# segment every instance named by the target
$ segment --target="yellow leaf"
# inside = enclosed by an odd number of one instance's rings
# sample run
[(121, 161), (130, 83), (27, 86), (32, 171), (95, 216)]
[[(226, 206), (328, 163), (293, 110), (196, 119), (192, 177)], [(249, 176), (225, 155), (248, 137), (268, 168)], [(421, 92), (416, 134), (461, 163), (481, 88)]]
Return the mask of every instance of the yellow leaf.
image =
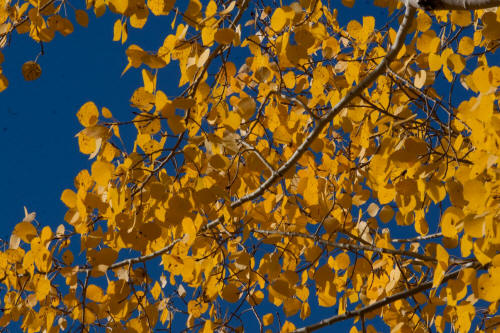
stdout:
[(38, 234), (36, 228), (29, 222), (25, 221), (17, 224), (14, 229), (13, 234), (14, 234), (23, 240), (24, 242), (29, 244), (33, 238), (37, 236)]
[(216, 34), (217, 30), (211, 27), (207, 26), (203, 28), (201, 32), (202, 42), (204, 46), (209, 46), (213, 43), (215, 36), (215, 32)]
[(223, 124), (227, 126), (233, 130), (234, 131), (235, 131), (239, 128), (241, 123), (241, 119), (240, 115), (236, 112), (232, 111), (234, 112), (229, 112), (228, 117), (224, 119)]
[(350, 263), (350, 259), (347, 253), (341, 252), (335, 259), (335, 265), (337, 270), (345, 270), (349, 267)]
[(93, 284), (91, 284), (87, 286), (86, 294), (87, 298), (95, 302), (100, 303), (104, 301), (104, 296), (103, 292), (101, 288)]
[(87, 102), (81, 107), (77, 113), (77, 117), (80, 123), (85, 127), (90, 127), (96, 125), (98, 121), (99, 113), (97, 107), (93, 102), (89, 101), (90, 102)]
[(121, 38), (122, 28), (122, 24), (120, 19), (117, 19), (114, 24), (113, 31), (113, 41), (119, 41)]
[(61, 197), (61, 201), (69, 208), (75, 208), (76, 206), (76, 198), (77, 200), (76, 194), (74, 191), (67, 189), (65, 189), (62, 194)]
[(113, 117), (112, 113), (111, 112), (108, 108), (104, 107), (103, 106), (101, 112), (103, 116), (104, 117), (109, 119)]
[(296, 81), (295, 75), (292, 71), (288, 71), (283, 77), (283, 81), (287, 89), (292, 89), (295, 87)]
[(302, 303), (297, 299), (295, 298), (287, 298), (284, 302), (283, 308), (284, 314), (288, 317), (295, 315), (301, 308)]
[(8, 86), (8, 81), (6, 77), (2, 74), (0, 72), (0, 92), (4, 91)]
[(156, 75), (154, 75), (149, 71), (145, 69), (142, 70), (142, 74), (144, 85), (144, 89), (149, 93), (153, 93), (155, 89), (156, 83)]
[(500, 300), (500, 267), (494, 267), (490, 268), (490, 272), (482, 274), (477, 280), (477, 288), (479, 295), (479, 297), (489, 302), (495, 302)]
[(481, 238), (485, 236), (486, 230), (485, 218), (484, 214), (476, 216), (472, 214), (468, 215), (467, 215), (463, 221), (464, 223), (464, 231), (469, 237), (474, 238)]
[(35, 291), (37, 299), (40, 301), (44, 300), (45, 298), (49, 293), (51, 288), (50, 282), (45, 276), (41, 276), (36, 285)]
[(472, 23), (470, 11), (466, 10), (452, 10), (451, 13), (451, 21), (452, 23), (462, 27), (466, 27)]
[(172, 9), (176, 1), (177, 0), (147, 0), (147, 5), (148, 7), (155, 16), (164, 15), (168, 15), (169, 13)]
[(381, 186), (379, 187), (377, 192), (379, 203), (383, 205), (387, 204), (394, 200), (395, 194), (395, 189), (393, 185), (391, 184), (386, 184), (385, 186)]
[(464, 36), (460, 41), (459, 43), (458, 52), (461, 54), (466, 56), (471, 54), (474, 52), (474, 48), (475, 48), (473, 39), (467, 36)]
[(274, 317), (272, 313), (268, 313), (263, 316), (262, 321), (264, 326), (268, 326), (272, 324), (274, 320)]
[(291, 144), (292, 142), (292, 137), (288, 130), (284, 125), (279, 125), (276, 129), (273, 134), (273, 137), (278, 143), (283, 144)]
[(282, 8), (277, 8), (273, 14), (271, 18), (271, 27), (274, 31), (279, 32), (283, 29), (287, 22), (287, 16), (285, 12)]
[(228, 28), (224, 28), (217, 31), (214, 36), (214, 39), (217, 43), (222, 44), (231, 44), (235, 35), (236, 34), (234, 30)]
[(76, 10), (75, 12), (75, 16), (77, 23), (84, 27), (87, 27), (89, 22), (89, 19), (87, 14), (86, 11), (82, 10)]
[(36, 62), (32, 61), (27, 61), (29, 62), (24, 63), (22, 67), (22, 74), (25, 79), (25, 80), (30, 81), (35, 80), (39, 78), (41, 74), (41, 67)]
[(92, 177), (97, 184), (101, 186), (107, 186), (109, 181), (112, 177), (114, 171), (114, 167), (111, 163), (103, 161), (95, 161), (92, 165), (91, 169)]

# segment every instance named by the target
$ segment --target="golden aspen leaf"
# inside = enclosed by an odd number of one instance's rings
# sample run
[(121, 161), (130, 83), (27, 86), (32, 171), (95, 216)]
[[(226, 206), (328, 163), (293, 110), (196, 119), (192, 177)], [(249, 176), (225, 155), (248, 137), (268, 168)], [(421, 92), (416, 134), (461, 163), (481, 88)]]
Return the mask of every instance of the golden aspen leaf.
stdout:
[(485, 66), (481, 66), (477, 68), (476, 68), (472, 74), (472, 79), (475, 86), (479, 92), (485, 93), (489, 91), (491, 87), (489, 79), (489, 73), (490, 73), (489, 69)]
[(440, 44), (440, 40), (436, 35), (435, 31), (433, 30), (428, 30), (424, 32), (423, 32), (417, 40), (417, 41), (416, 45), (418, 50), (419, 50), (423, 53), (434, 53), (437, 51)]
[(248, 297), (248, 301), (250, 305), (255, 306), (261, 303), (264, 298), (264, 294), (262, 291), (258, 290), (249, 295)]
[(36, 228), (29, 222), (25, 221), (18, 223), (15, 227), (13, 233), (26, 243), (30, 243), (32, 239), (38, 235)]
[(111, 10), (116, 13), (121, 14), (125, 14), (126, 11), (129, 7), (129, 1), (127, 0), (109, 0), (108, 5)]
[(378, 188), (377, 195), (380, 204), (385, 205), (389, 203), (394, 200), (396, 192), (395, 187), (391, 184), (386, 184), (385, 186), (381, 186)]
[(451, 13), (451, 21), (452, 23), (462, 27), (466, 27), (472, 23), (471, 16), (471, 12), (467, 10), (452, 10)]
[(99, 185), (102, 186), (107, 186), (112, 177), (114, 171), (114, 167), (111, 163), (103, 161), (96, 161), (92, 164), (91, 171), (93, 180)]
[(117, 19), (114, 24), (113, 29), (113, 41), (120, 41), (122, 32), (122, 23), (120, 19)]
[(75, 12), (75, 16), (77, 23), (84, 27), (87, 27), (89, 22), (89, 20), (87, 12), (83, 10), (76, 10)]
[(217, 43), (222, 44), (231, 44), (235, 35), (236, 34), (234, 30), (228, 28), (224, 28), (217, 31), (214, 36), (214, 39)]
[(271, 27), (274, 31), (279, 32), (283, 29), (287, 22), (287, 16), (285, 12), (282, 8), (277, 8), (273, 14), (271, 18)]
[(436, 71), (440, 69), (442, 65), (441, 57), (439, 54), (431, 53), (430, 53), (428, 57), (428, 62), (430, 71)]
[(152, 109), (155, 104), (155, 97), (152, 93), (147, 91), (144, 87), (139, 87), (139, 88), (135, 90), (130, 100), (131, 105), (143, 111), (148, 111)]
[(154, 300), (158, 300), (159, 295), (160, 295), (162, 290), (160, 285), (157, 280), (151, 290), (151, 295), (153, 296)]
[(326, 282), (324, 287), (322, 288), (317, 292), (318, 296), (318, 302), (319, 306), (324, 307), (331, 307), (335, 305), (336, 303), (336, 289), (332, 279), (331, 281)]
[(126, 41), (128, 37), (127, 21), (125, 21), (122, 23), (121, 34), (121, 42), (123, 45)]
[(104, 107), (102, 107), (101, 113), (103, 116), (104, 117), (109, 119), (113, 117), (112, 113), (111, 112), (108, 108)]
[(458, 52), (461, 54), (466, 56), (472, 54), (474, 51), (475, 46), (474, 43), (473, 39), (467, 36), (464, 36), (460, 41), (459, 43)]
[(68, 266), (72, 264), (74, 259), (73, 253), (69, 250), (67, 250), (63, 253), (62, 258), (63, 262)]
[(181, 134), (186, 128), (185, 122), (183, 118), (183, 117), (177, 115), (173, 115), (167, 119), (167, 122), (170, 128), (175, 135)]
[(423, 32), (428, 31), (432, 24), (432, 20), (430, 16), (424, 11), (419, 11), (416, 20), (417, 24), (417, 28), (418, 30)]
[(463, 218), (464, 216), (462, 211), (456, 207), (451, 206), (446, 209), (442, 216), (440, 224), (441, 226), (441, 230), (444, 236), (450, 238), (456, 238), (459, 232), (461, 231), (459, 227), (459, 223)]
[(176, 0), (148, 0), (147, 2), (147, 6), (155, 16), (166, 15), (170, 14), (169, 13), (172, 9), (175, 4)]
[(91, 300), (95, 302), (100, 303), (104, 301), (104, 295), (102, 289), (96, 285), (92, 284), (90, 284), (87, 286), (86, 293), (86, 297)]
[(30, 81), (38, 79), (41, 75), (41, 69), (40, 65), (33, 61), (29, 61), (25, 63), (24, 63), (22, 67), (22, 74), (25, 80)]
[(481, 238), (485, 236), (486, 230), (485, 215), (481, 215), (477, 216), (470, 214), (463, 219), (464, 226), (464, 230), (465, 234), (472, 238)]
[(500, 267), (494, 267), (490, 269), (490, 273), (485, 273), (480, 276), (477, 280), (477, 287), (478, 293), (480, 298), (489, 302), (497, 302), (500, 298)]
[(447, 61), (447, 66), (456, 73), (458, 74), (462, 72), (466, 65), (465, 61), (461, 55), (455, 53), (448, 56)]
[(341, 270), (345, 270), (349, 267), (350, 263), (350, 259), (347, 253), (341, 252), (335, 259), (335, 263), (336, 269)]
[(379, 213), (379, 217), (380, 219), (383, 223), (387, 223), (391, 221), (394, 216), (394, 211), (391, 206), (387, 205), (383, 206)]
[(218, 30), (211, 27), (206, 26), (206, 27), (203, 28), (201, 32), (202, 42), (204, 46), (209, 46), (213, 43), (215, 39), (215, 35), (217, 31)]
[(144, 89), (149, 93), (153, 93), (155, 89), (156, 83), (156, 76), (154, 75), (149, 71), (145, 69), (144, 69), (141, 71), (144, 84)]
[(288, 298), (284, 301), (283, 310), (284, 312), (287, 317), (290, 317), (298, 313), (301, 308), (302, 304), (298, 299), (294, 298)]
[(44, 276), (41, 276), (37, 283), (36, 284), (35, 292), (37, 300), (40, 301), (44, 300), (48, 295), (50, 291), (51, 287), (50, 281)]
[(265, 326), (267, 326), (272, 325), (272, 324), (274, 321), (274, 317), (272, 313), (267, 313), (269, 314), (265, 314), (262, 319), (264, 327)]
[(99, 112), (96, 105), (91, 101), (87, 102), (81, 107), (77, 113), (77, 117), (81, 125), (85, 127), (90, 127), (96, 125), (98, 121), (99, 113)]
[(252, 117), (256, 110), (256, 105), (255, 100), (249, 97), (244, 97), (238, 101), (237, 107), (239, 112), (243, 119), (248, 120)]
[(76, 207), (76, 203), (77, 197), (75, 192), (71, 190), (67, 189), (65, 189), (62, 194), (61, 197), (61, 201), (69, 208), (74, 208)]
[(7, 78), (2, 74), (0, 72), (0, 92), (4, 91), (8, 86), (9, 83)]
[(240, 297), (240, 292), (237, 286), (233, 283), (229, 283), (223, 288), (222, 292), (221, 297), (225, 300), (231, 303), (234, 303), (238, 301)]
[(285, 126), (281, 125), (274, 130), (273, 137), (278, 143), (283, 144), (290, 144), (292, 141), (292, 137), (288, 130)]
[(293, 89), (295, 86), (296, 82), (295, 75), (292, 71), (288, 72), (283, 76), (283, 81), (287, 89)]

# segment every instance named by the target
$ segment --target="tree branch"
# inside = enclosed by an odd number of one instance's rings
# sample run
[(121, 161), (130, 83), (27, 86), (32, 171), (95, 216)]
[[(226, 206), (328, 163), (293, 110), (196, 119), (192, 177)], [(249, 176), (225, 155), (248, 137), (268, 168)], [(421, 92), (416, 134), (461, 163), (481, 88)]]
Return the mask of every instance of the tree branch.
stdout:
[[(379, 308), (392, 303), (398, 300), (407, 298), (425, 290), (432, 288), (433, 281), (428, 281), (414, 288), (388, 296), (371, 304), (354, 311), (347, 311), (343, 314), (330, 317), (312, 325), (297, 329), (293, 333), (306, 333), (315, 331), (319, 329), (347, 319), (360, 316), (366, 314)], [(484, 268), (476, 262), (462, 265), (462, 268), (454, 272), (446, 274), (442, 280), (443, 283), (451, 279), (456, 279), (460, 273), (462, 271), (466, 268), (470, 268), (470, 267), (478, 269)]]

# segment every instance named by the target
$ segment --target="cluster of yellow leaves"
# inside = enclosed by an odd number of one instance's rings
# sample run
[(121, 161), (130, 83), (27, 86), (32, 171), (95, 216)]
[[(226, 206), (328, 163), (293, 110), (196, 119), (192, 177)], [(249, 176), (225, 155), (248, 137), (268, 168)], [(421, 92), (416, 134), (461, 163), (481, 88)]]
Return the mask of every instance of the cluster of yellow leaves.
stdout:
[[(337, 20), (338, 11), (321, 1), (302, 0), (283, 7), (259, 9), (242, 28), (240, 11), (252, 10), (248, 2), (189, 1), (183, 13), (171, 0), (97, 0), (87, 2), (87, 9), (101, 17), (107, 8), (120, 16), (115, 22), (113, 40), (126, 42), (129, 26), (142, 29), (149, 15), (172, 15), (172, 31), (154, 53), (131, 44), (125, 52), (128, 62), (123, 72), (141, 67), (142, 83), (130, 96), (136, 132), (131, 152), (124, 148), (119, 128), (129, 123), (116, 120), (110, 110), (88, 101), (75, 114), (84, 129), (77, 134), (79, 149), (93, 162), (76, 176), (73, 189), (65, 189), (60, 198), (68, 208), (65, 218), (68, 230), (35, 227), (30, 213), (14, 230), (7, 250), (0, 253), (0, 276), (6, 289), (0, 326), (23, 318), (23, 329), (34, 331), (53, 328), (65, 329), (69, 318), (88, 326), (103, 321), (113, 329), (144, 331), (171, 325), (174, 317), (186, 312), (185, 327), (208, 332), (231, 325), (241, 302), (251, 306), (263, 327), (282, 323), (260, 309), (274, 305), (286, 318), (297, 315), (304, 321), (316, 307), (336, 307), (339, 317), (424, 285), (428, 287), (363, 314), (364, 321), (379, 315), (394, 332), (436, 330), (442, 333), (449, 322), (458, 333), (470, 331), (478, 301), (487, 302), (490, 315), (497, 312), (500, 279), (499, 192), (500, 120), (497, 109), (500, 67), (489, 65), (487, 56), (472, 57), (475, 51), (487, 49), (498, 36), (498, 11), (436, 13), (433, 17), (423, 11), (418, 13), (412, 40), (401, 49), (389, 71), (357, 96), (317, 135), (311, 136), (321, 119), (370, 72), (396, 38), (395, 30), (377, 31), (374, 17), (368, 16), (343, 26)], [(14, 28), (38, 41), (49, 42), (57, 31), (64, 35), (73, 32), (72, 23), (50, 2), (29, 3), (10, 9), (1, 25), (26, 20)], [(450, 83), (458, 76), (463, 87), (473, 93), (456, 108), (446, 106), (436, 91), (438, 69)], [(162, 91), (156, 76), (174, 60), (178, 60), (180, 95)], [(483, 23), (471, 36), (457, 36), (457, 43), (444, 43), (433, 28), (437, 21), (453, 29)], [(419, 240), (438, 230), (427, 242), (397, 242), (388, 226), (406, 226)], [(35, 79), (42, 73), (39, 64), (30, 61), (21, 68), (27, 81)], [(153, 258), (161, 258), (162, 275), (157, 279), (145, 266)], [(88, 26), (86, 11), (75, 10), (75, 19), (81, 26)], [(299, 323), (284, 320), (280, 331), (293, 331)], [(244, 61), (228, 57), (234, 52), (246, 55)], [(452, 267), (461, 269), (454, 279), (449, 276)], [(282, 167), (297, 156), (295, 164), (283, 171)], [(445, 205), (439, 217), (430, 210)], [(81, 249), (69, 247), (77, 236)], [(434, 111), (441, 106), (448, 122)], [(467, 69), (472, 58), (478, 63), (474, 70)], [(435, 107), (421, 106), (418, 96)], [(381, 1), (377, 4), (389, 7), (396, 5)], [(246, 27), (263, 26), (263, 31), (255, 30)], [(185, 299), (178, 310), (177, 298)], [(354, 2), (342, 1), (349, 8)]]

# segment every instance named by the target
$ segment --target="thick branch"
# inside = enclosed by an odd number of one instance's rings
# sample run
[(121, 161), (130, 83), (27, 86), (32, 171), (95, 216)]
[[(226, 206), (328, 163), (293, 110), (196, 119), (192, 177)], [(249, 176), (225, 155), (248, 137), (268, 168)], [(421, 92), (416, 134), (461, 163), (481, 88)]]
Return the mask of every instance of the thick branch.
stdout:
[[(388, 296), (371, 304), (353, 311), (347, 311), (343, 314), (330, 317), (312, 325), (295, 330), (294, 333), (301, 333), (312, 332), (322, 328), (347, 319), (357, 317), (366, 314), (379, 308), (392, 303), (398, 300), (407, 298), (418, 293), (432, 288), (433, 281), (430, 281), (423, 283), (416, 287), (405, 291)], [(481, 268), (476, 262), (462, 265), (462, 268), (454, 272), (446, 274), (442, 280), (442, 284), (451, 279), (456, 279), (462, 270), (472, 267), (479, 269)]]
[(500, 0), (405, 0), (405, 4), (406, 3), (413, 7), (422, 9), (427, 10), (471, 10), (491, 8), (500, 6)]
[(299, 237), (311, 239), (321, 244), (332, 247), (340, 249), (356, 251), (362, 250), (401, 256), (409, 257), (431, 262), (438, 262), (435, 258), (417, 253), (409, 251), (388, 249), (369, 245), (332, 242), (324, 239), (322, 239), (317, 236), (296, 232), (286, 232), (274, 230), (253, 230), (253, 232), (266, 235), (280, 235), (286, 237)]

